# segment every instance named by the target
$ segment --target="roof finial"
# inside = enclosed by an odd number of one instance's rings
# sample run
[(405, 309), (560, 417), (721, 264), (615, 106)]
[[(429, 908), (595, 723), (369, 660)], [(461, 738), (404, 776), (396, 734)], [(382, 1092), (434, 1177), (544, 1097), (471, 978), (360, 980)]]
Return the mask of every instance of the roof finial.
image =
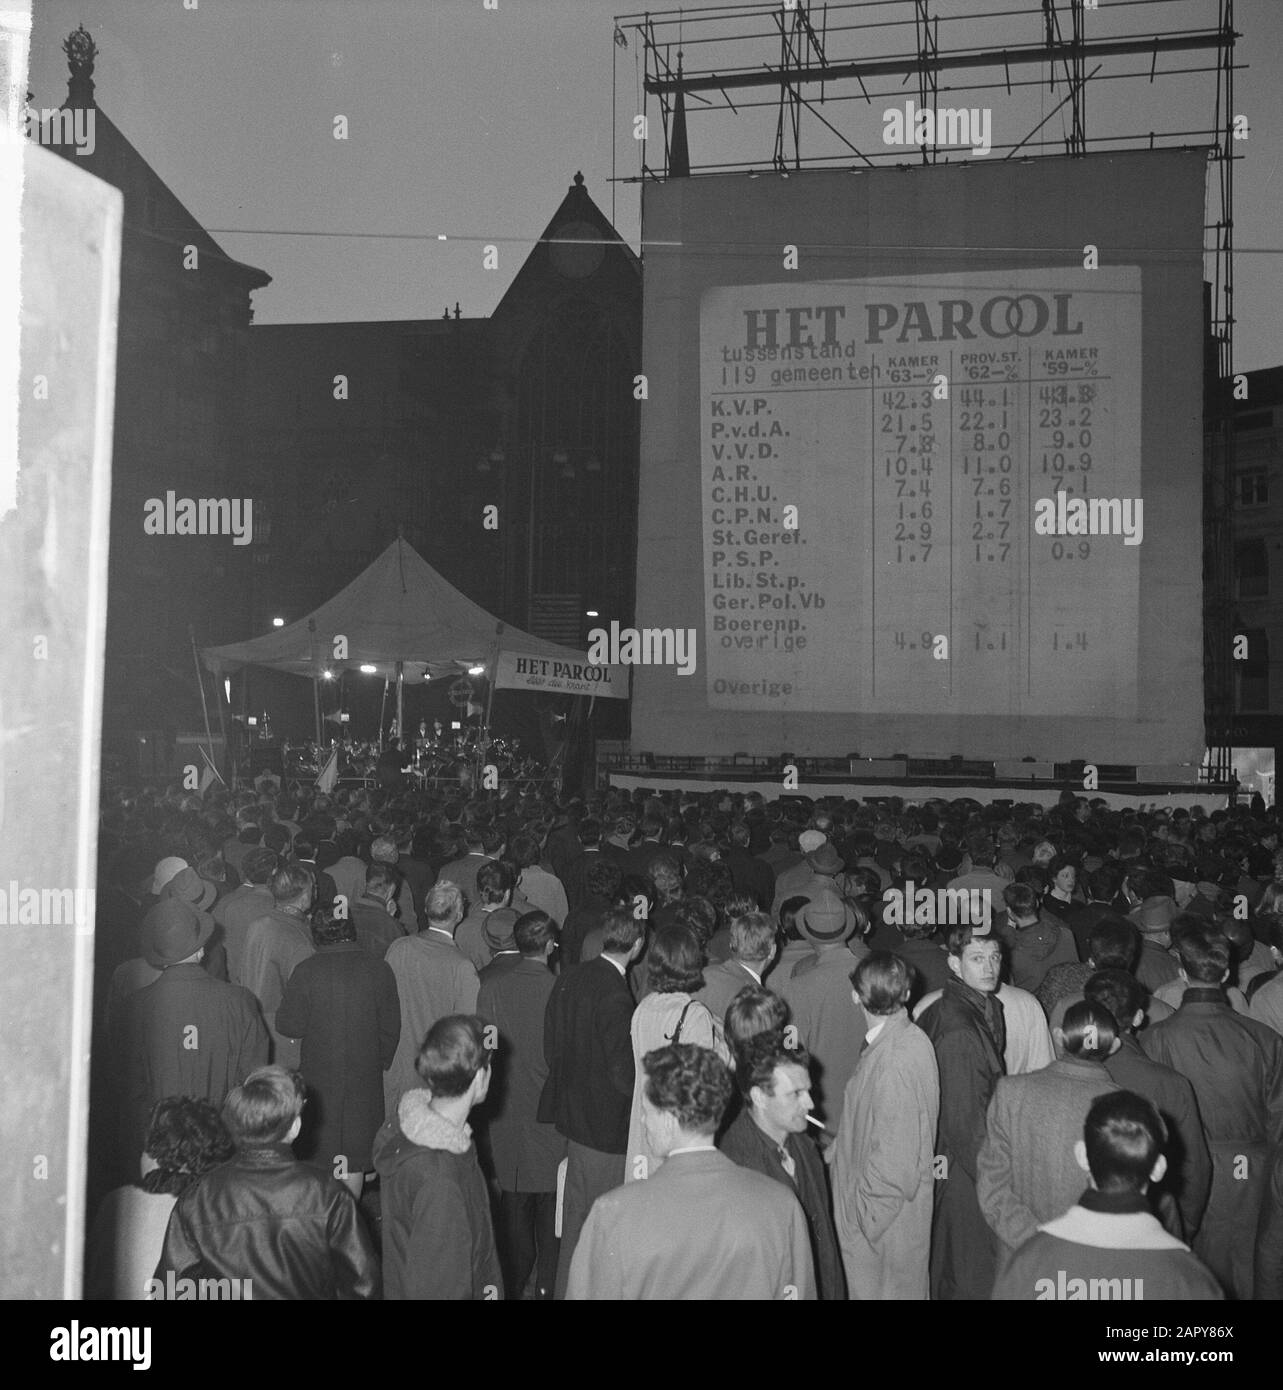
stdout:
[(581, 171), (577, 171), (574, 177), (573, 182), (576, 187), (582, 188), (585, 182), (584, 177)]
[(70, 76), (68, 86), (68, 105), (74, 108), (94, 106), (94, 83), (92, 79), (95, 59), (99, 51), (91, 36), (81, 23), (64, 41), (63, 49), (68, 61)]

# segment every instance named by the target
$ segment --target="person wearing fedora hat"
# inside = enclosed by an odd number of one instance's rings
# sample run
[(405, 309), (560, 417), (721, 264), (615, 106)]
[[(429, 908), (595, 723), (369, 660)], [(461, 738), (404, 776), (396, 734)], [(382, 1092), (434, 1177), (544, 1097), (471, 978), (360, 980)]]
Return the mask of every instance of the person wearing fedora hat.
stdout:
[(536, 912), (521, 914), (511, 907), (500, 907), (487, 915), (483, 929), (483, 937), (491, 956), (489, 963), (479, 971), (479, 979), (482, 986), (489, 980), (506, 973), (520, 963), (521, 957), (515, 935), (515, 929), (519, 922), (533, 916), (548, 918), (548, 914)]
[(819, 888), (797, 915), (796, 925), (815, 953), (795, 964), (791, 977), (775, 981), (775, 986), (788, 1005), (801, 1042), (817, 1063), (816, 1105), (828, 1129), (835, 1134), (840, 1124), (846, 1086), (856, 1067), (870, 1025), (860, 1005), (852, 998), (851, 975), (859, 961), (870, 953), (861, 940), (870, 923), (860, 906), (846, 902), (832, 886)]
[[(108, 990), (104, 1016), (108, 1037), (113, 1037), (119, 1022), (123, 1002), (131, 995), (155, 981), (165, 968), (153, 959), (154, 954), (150, 946), (150, 935), (145, 916), (141, 932), (142, 954), (123, 963), (113, 972)], [(166, 881), (160, 892), (160, 901), (175, 899), (187, 903), (203, 915), (215, 900), (216, 890), (213, 884), (203, 879), (191, 867), (183, 867)], [(201, 965), (213, 978), (226, 981), (228, 977), (226, 954), (216, 931), (205, 946)]]
[(1141, 947), (1135, 970), (1136, 977), (1147, 991), (1153, 994), (1165, 984), (1179, 978), (1179, 969), (1170, 952), (1171, 942), (1170, 927), (1180, 913), (1174, 897), (1159, 892), (1148, 896), (1128, 914), (1128, 919), (1136, 925), (1142, 935)]
[(839, 878), (846, 865), (825, 834), (820, 830), (812, 828), (803, 831), (798, 838), (798, 844), (803, 856), (801, 862), (779, 874), (776, 879), (771, 912), (777, 915), (783, 903), (793, 896), (813, 897), (820, 889), (836, 890), (841, 894), (845, 894), (845, 884)]
[[(199, 912), (210, 913), (218, 898), (218, 888), (214, 883), (200, 875), (196, 869), (188, 867), (179, 871), (161, 890), (161, 899), (176, 898), (189, 904)], [(215, 978), (225, 981), (229, 978), (227, 956), (222, 932), (215, 917), (215, 932), (206, 945), (203, 961), (204, 968)]]
[(268, 1059), (268, 1035), (253, 995), (242, 987), (213, 979), (201, 966), (204, 949), (216, 929), (212, 916), (175, 897), (158, 902), (145, 919), (146, 962), (159, 972), (158, 978), (123, 1001), (117, 1047), (121, 1088), (121, 1163), (128, 1174), (136, 1169), (152, 1107), (167, 1095), (188, 1095), (220, 1106), (227, 1092)]

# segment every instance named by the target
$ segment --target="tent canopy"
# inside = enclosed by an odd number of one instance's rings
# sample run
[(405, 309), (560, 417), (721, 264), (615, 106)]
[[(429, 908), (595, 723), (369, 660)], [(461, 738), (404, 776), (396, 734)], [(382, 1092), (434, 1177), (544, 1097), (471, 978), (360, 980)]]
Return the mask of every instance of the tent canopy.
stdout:
[[(505, 652), (583, 663), (586, 655), (505, 625), (450, 585), (403, 538), (398, 538), (355, 580), (305, 618), (249, 641), (201, 649), (205, 666), (219, 676), (251, 664), (315, 678), (323, 672), (371, 667), (384, 678), (396, 677), (396, 663), (401, 660), (406, 681), (457, 674), (471, 664), (491, 665), (497, 642)], [(335, 656), (343, 650), (338, 638), (346, 638), (346, 656)]]

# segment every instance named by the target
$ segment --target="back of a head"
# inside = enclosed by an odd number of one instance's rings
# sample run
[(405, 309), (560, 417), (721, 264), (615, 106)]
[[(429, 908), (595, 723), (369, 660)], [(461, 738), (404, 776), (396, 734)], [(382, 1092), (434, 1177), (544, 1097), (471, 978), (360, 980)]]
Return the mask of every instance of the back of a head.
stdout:
[(307, 1090), (299, 1073), (279, 1066), (266, 1066), (251, 1072), (244, 1082), (229, 1093), (223, 1105), (222, 1118), (233, 1141), (240, 1147), (264, 1146), (283, 1142), (302, 1111)]
[(789, 1019), (789, 1008), (783, 998), (764, 986), (750, 985), (741, 990), (727, 1008), (724, 1021), (727, 1040), (733, 1050), (762, 1035), (781, 1034)]
[(367, 894), (377, 898), (386, 898), (399, 887), (400, 877), (396, 870), (389, 865), (381, 863), (373, 863), (367, 871), (365, 883)]
[(1148, 1183), (1156, 1161), (1166, 1142), (1166, 1128), (1158, 1112), (1149, 1100), (1126, 1090), (1111, 1092), (1097, 1098), (1090, 1107), (1084, 1126), (1084, 1139), (1088, 1163), (1094, 1184), (1102, 1192), (1141, 1192)]
[(696, 934), (702, 945), (706, 945), (717, 929), (717, 910), (707, 898), (696, 895), (687, 897), (676, 906), (674, 916), (677, 923), (688, 928)]
[(733, 1084), (730, 1069), (714, 1051), (696, 1045), (678, 1043), (651, 1051), (642, 1058), (645, 1077), (644, 1094), (652, 1106), (674, 1117), (682, 1130), (688, 1133), (711, 1136), (715, 1134), (732, 1096)]
[(991, 866), (994, 859), (994, 851), (992, 839), (987, 832), (979, 831), (968, 835), (966, 841), (966, 847), (968, 855), (975, 866)]
[(1003, 889), (1003, 898), (1009, 913), (1019, 917), (1029, 917), (1036, 912), (1037, 900), (1034, 890), (1026, 883), (1017, 883), (1009, 885)]
[(513, 933), (517, 948), (523, 957), (538, 957), (550, 943), (554, 943), (559, 935), (557, 926), (551, 917), (546, 912), (535, 910), (518, 917)]
[(1070, 1006), (1065, 1012), (1062, 1025), (1063, 1047), (1067, 1054), (1081, 1061), (1103, 1062), (1113, 1051), (1119, 1035), (1119, 1026), (1112, 1012), (1088, 998)]
[(867, 1014), (878, 1017), (886, 1017), (896, 1012), (906, 1001), (910, 986), (909, 967), (895, 954), (885, 951), (874, 951), (859, 962), (852, 975), (852, 983)]
[(635, 917), (631, 907), (614, 907), (607, 910), (603, 917), (603, 953), (618, 956), (628, 955), (643, 937), (645, 929), (644, 923)]
[(677, 860), (668, 854), (660, 854), (650, 862), (649, 873), (651, 881), (658, 892), (668, 895), (675, 893), (681, 887), (682, 879), (680, 866)]
[(515, 880), (512, 870), (507, 864), (501, 861), (488, 861), (480, 866), (476, 875), (478, 895), (482, 903), (489, 904), (500, 903), (513, 889)]
[(217, 1109), (207, 1101), (185, 1096), (169, 1096), (157, 1101), (150, 1114), (144, 1151), (158, 1166), (143, 1177), (142, 1186), (148, 1192), (178, 1195), (206, 1172), (235, 1155), (235, 1145)]
[(1140, 946), (1140, 932), (1134, 923), (1111, 914), (1100, 919), (1088, 935), (1088, 958), (1099, 969), (1113, 968), (1129, 971), (1133, 968)]
[(1087, 884), (1091, 899), (1095, 901), (1106, 902), (1110, 901), (1117, 895), (1124, 876), (1120, 868), (1116, 864), (1105, 863), (1087, 875)]
[(650, 991), (655, 994), (674, 993), (694, 993), (704, 986), (702, 944), (689, 928), (675, 924), (666, 926), (657, 931), (651, 944), (648, 959), (648, 982)]
[(425, 902), (426, 914), (430, 925), (444, 928), (463, 912), (463, 895), (458, 885), (448, 880), (439, 880), (428, 892)]
[(279, 868), (272, 876), (270, 886), (274, 901), (278, 904), (290, 903), (311, 893), (313, 881), (311, 875), (307, 868), (298, 863), (287, 863)]
[(1221, 985), (1230, 966), (1231, 952), (1228, 941), (1217, 931), (1201, 929), (1195, 921), (1188, 921), (1187, 916), (1178, 919), (1174, 927), (1179, 926), (1179, 932), (1174, 931), (1173, 936), (1181, 966), (1191, 985), (1213, 987)]
[(734, 919), (730, 933), (730, 944), (732, 955), (738, 960), (751, 963), (759, 963), (768, 959), (773, 952), (776, 939), (776, 929), (769, 915), (761, 912), (750, 912)]
[(1126, 970), (1112, 967), (1099, 969), (1087, 981), (1084, 987), (1085, 997), (1098, 1006), (1107, 1010), (1123, 1033), (1130, 1031), (1137, 1012), (1142, 1009), (1144, 1000), (1143, 990), (1136, 978)]
[(595, 859), (589, 866), (585, 874), (585, 884), (590, 894), (611, 904), (618, 898), (622, 882), (622, 872), (618, 864), (612, 859), (603, 856)]
[(539, 840), (532, 834), (524, 832), (514, 837), (511, 846), (511, 856), (513, 861), (520, 870), (537, 865), (540, 858), (540, 847)]
[(472, 1015), (451, 1015), (438, 1020), (429, 1031), (415, 1059), (416, 1072), (434, 1096), (449, 1099), (464, 1095), (478, 1072), (490, 1066), (490, 1053), (485, 1044), (486, 1026), (480, 1018)]

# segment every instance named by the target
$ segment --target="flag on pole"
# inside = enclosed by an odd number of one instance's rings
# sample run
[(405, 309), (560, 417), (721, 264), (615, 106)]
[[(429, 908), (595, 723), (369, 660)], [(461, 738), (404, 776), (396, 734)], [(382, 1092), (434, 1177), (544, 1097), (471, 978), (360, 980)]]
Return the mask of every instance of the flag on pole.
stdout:
[(333, 790), (338, 780), (338, 763), (339, 747), (335, 745), (326, 763), (319, 773), (315, 784), (321, 791), (328, 793)]
[(216, 782), (226, 785), (224, 780), (211, 760), (207, 751), (203, 746), (198, 745), (198, 749), (204, 762), (205, 766), (202, 771), (198, 787), (199, 793), (203, 797), (209, 788)]

